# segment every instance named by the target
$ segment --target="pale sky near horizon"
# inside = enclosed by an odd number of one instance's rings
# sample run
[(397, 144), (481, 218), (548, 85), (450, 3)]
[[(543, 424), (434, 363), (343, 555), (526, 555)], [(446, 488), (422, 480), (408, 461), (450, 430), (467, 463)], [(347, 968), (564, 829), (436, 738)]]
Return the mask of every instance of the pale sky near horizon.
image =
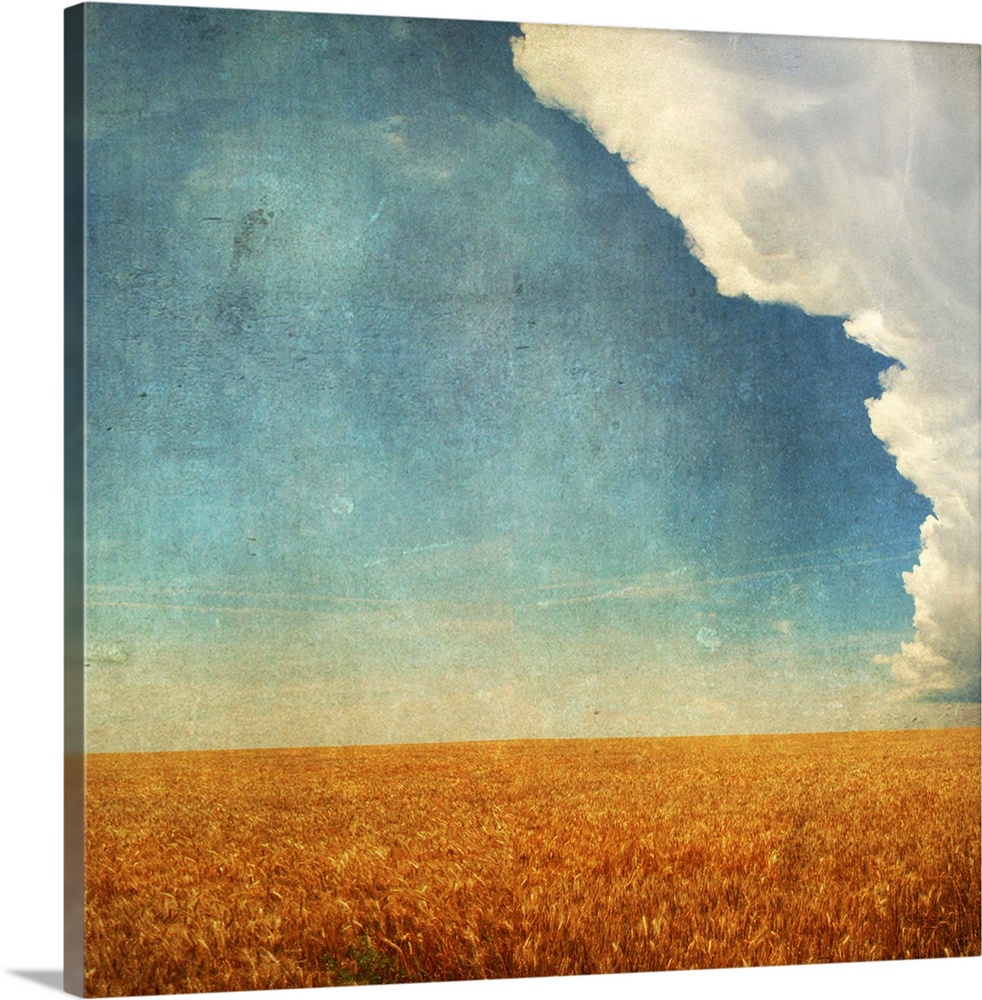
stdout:
[[(693, 240), (584, 126), (538, 100), (511, 60), (518, 25), (96, 6), (89, 39), (89, 361), (87, 726), (89, 750), (276, 745), (535, 736), (639, 735), (978, 723), (978, 622), (958, 640), (946, 689), (902, 680), (896, 657), (915, 644), (914, 603), (902, 576), (918, 562), (921, 526), (932, 510), (871, 431), (866, 405), (892, 360), (843, 332), (855, 296), (827, 317), (718, 292), (715, 278), (692, 253)], [(978, 198), (978, 166), (959, 148), (950, 199)], [(974, 63), (955, 84), (977, 88), (977, 49)], [(775, 51), (768, 66), (797, 66)]]

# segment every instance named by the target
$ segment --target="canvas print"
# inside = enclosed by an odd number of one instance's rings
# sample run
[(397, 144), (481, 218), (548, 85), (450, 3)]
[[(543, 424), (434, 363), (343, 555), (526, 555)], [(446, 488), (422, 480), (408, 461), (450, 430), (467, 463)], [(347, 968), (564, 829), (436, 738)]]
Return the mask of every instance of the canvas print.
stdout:
[(101, 997), (980, 955), (980, 257), (979, 46), (129, 4), (87, 3), (66, 11), (67, 794), (66, 979), (70, 991)]

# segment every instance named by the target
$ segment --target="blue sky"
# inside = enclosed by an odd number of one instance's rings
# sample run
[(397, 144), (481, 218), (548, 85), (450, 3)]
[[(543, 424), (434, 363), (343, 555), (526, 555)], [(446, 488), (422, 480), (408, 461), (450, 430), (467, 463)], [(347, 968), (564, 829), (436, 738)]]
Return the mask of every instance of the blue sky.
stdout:
[(88, 112), (88, 729), (91, 749), (855, 728), (977, 722), (977, 624), (958, 648), (969, 650), (946, 697), (898, 682), (897, 655), (915, 639), (916, 592), (902, 577), (919, 561), (922, 525), (933, 508), (871, 430), (866, 400), (879, 396), (891, 358), (846, 335), (842, 321), (858, 316), (852, 291), (824, 316), (719, 290), (710, 246), (667, 213), (628, 170), (616, 144), (541, 100), (512, 62), (517, 25), (98, 6), (90, 30)]

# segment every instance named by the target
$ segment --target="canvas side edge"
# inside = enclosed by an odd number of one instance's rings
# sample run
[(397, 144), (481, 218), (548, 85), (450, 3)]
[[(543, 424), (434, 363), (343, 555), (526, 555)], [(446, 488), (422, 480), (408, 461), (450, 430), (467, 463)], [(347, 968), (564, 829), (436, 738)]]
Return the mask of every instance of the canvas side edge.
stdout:
[(84, 892), (84, 811), (83, 807), (84, 735), (83, 647), (84, 643), (84, 136), (84, 60), (85, 4), (79, 4), (64, 10), (63, 60), (64, 78), (64, 378), (63, 396), (64, 416), (64, 880), (64, 991), (81, 996), (84, 992), (83, 930)]

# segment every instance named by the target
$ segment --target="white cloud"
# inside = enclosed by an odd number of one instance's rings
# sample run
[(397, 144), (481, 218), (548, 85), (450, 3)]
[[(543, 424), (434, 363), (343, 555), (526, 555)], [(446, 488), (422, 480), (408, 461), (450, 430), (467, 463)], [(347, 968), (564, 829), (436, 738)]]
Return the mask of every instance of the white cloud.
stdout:
[(525, 37), (514, 41), (515, 64), (543, 103), (563, 109), (586, 124), (605, 146), (623, 157), (636, 181), (687, 227), (695, 253), (715, 276), (721, 293), (794, 304), (812, 313), (847, 316), (848, 335), (899, 361), (885, 376), (883, 397), (868, 402), (871, 427), (897, 461), (898, 470), (933, 502), (934, 513), (923, 526), (921, 562), (904, 579), (915, 602), (916, 638), (891, 658), (895, 676), (917, 694), (940, 695), (977, 690), (979, 663), (979, 55), (978, 46), (810, 39), (534, 25), (522, 25)]

